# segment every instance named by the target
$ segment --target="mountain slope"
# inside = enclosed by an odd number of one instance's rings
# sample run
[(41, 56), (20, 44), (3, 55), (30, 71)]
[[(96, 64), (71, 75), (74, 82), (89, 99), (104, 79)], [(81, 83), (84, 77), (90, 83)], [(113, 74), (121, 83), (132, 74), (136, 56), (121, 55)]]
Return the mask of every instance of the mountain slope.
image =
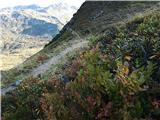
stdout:
[[(11, 91), (4, 96), (2, 96), (2, 117), (7, 120), (13, 119), (20, 120), (32, 119), (53, 120), (55, 119), (60, 120), (66, 119), (81, 120), (118, 120), (139, 120), (143, 119), (148, 120), (158, 120), (160, 116), (160, 77), (160, 30), (160, 7), (149, 3), (145, 3), (152, 6), (149, 10), (147, 6), (147, 12), (140, 12), (144, 14), (140, 16), (135, 15), (130, 19), (120, 23), (115, 24), (107, 28), (106, 34), (101, 34), (98, 32), (87, 39), (89, 42), (89, 48), (80, 53), (80, 52), (66, 61), (60, 66), (58, 71), (51, 70), (50, 77), (48, 75), (46, 81), (44, 81), (44, 73), (37, 77), (30, 77), (25, 80), (13, 91)], [(58, 41), (53, 41), (43, 49), (48, 54), (57, 47), (51, 48)], [(123, 2), (113, 2), (112, 5), (118, 7)], [(136, 5), (140, 2), (133, 2), (129, 5)], [(101, 31), (98, 27), (96, 31)], [(144, 2), (140, 4), (144, 6)], [(48, 62), (44, 62), (43, 66)], [(73, 41), (73, 39), (68, 41), (69, 42)], [(96, 24), (101, 24), (103, 20), (101, 22)], [(59, 35), (60, 42), (62, 43)], [(107, 2), (101, 2), (106, 4)]]
[[(69, 23), (65, 25), (58, 35), (55, 36), (51, 42), (44, 47), (44, 49), (34, 55), (30, 58), (29, 58), (22, 64), (17, 67), (5, 72), (2, 72), (2, 83), (5, 84), (11, 83), (11, 81), (20, 80), (24, 78), (25, 77), (30, 75), (30, 71), (35, 68), (46, 62), (50, 59), (56, 55), (61, 51), (62, 46), (66, 47), (67, 47), (68, 43), (68, 41), (71, 41), (75, 39), (83, 39), (87, 36), (94, 34), (106, 34), (110, 33), (111, 30), (112, 32), (112, 26), (113, 26), (120, 23), (123, 24), (127, 21), (132, 20), (135, 15), (140, 16), (141, 16), (146, 13), (153, 9), (158, 7), (158, 2), (85, 2), (78, 11), (73, 17)], [(49, 70), (42, 74), (46, 74), (46, 75), (50, 73), (52, 69)], [(62, 45), (60, 48), (59, 45)], [(39, 58), (41, 58), (40, 62)]]
[[(2, 70), (6, 70), (15, 66), (19, 64), (32, 55), (42, 49), (44, 45), (48, 43), (55, 35), (59, 33), (59, 32), (62, 28), (70, 19), (77, 9), (65, 4), (56, 4), (51, 6), (45, 7), (45, 8), (34, 5), (24, 6), (17, 6), (13, 8), (4, 8), (0, 10), (0, 16), (1, 24), (0, 28), (1, 32), (2, 48), (2, 52), (1, 56), (2, 62), (1, 68)], [(64, 16), (64, 11), (65, 11), (70, 10), (66, 12)], [(62, 13), (57, 14), (58, 11)], [(13, 60), (16, 59), (16, 61)]]

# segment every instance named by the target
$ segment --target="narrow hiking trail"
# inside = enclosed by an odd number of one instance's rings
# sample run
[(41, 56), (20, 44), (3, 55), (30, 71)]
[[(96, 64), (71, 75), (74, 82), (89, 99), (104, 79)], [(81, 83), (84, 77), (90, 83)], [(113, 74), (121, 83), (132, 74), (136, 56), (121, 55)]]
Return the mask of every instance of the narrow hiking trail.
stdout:
[(88, 42), (89, 41), (82, 41), (76, 44), (73, 44), (73, 45), (65, 49), (57, 55), (55, 56), (54, 56), (45, 63), (41, 65), (34, 69), (31, 73), (31, 75), (35, 77), (39, 75), (39, 74), (43, 74), (45, 71), (49, 70), (49, 69), (51, 66), (52, 65), (58, 64), (59, 63), (64, 59), (65, 55), (66, 55), (71, 52), (75, 50), (76, 49), (82, 48), (86, 47), (86, 46)]
[[(77, 49), (86, 48), (88, 45), (88, 41), (85, 39), (79, 39), (72, 42), (74, 43), (69, 46), (66, 47), (68, 48), (65, 48), (59, 53), (51, 58), (46, 62), (42, 64), (36, 68), (35, 67), (32, 71), (31, 69), (31, 73), (29, 73), (29, 76), (37, 77), (37, 76), (42, 74), (46, 72), (48, 70), (49, 70), (52, 65), (56, 65), (63, 61), (64, 60), (66, 55), (73, 52)], [(8, 86), (9, 87), (3, 88), (1, 90), (1, 94), (4, 95), (8, 92), (15, 89), (21, 82), (23, 80), (18, 80), (16, 81)]]

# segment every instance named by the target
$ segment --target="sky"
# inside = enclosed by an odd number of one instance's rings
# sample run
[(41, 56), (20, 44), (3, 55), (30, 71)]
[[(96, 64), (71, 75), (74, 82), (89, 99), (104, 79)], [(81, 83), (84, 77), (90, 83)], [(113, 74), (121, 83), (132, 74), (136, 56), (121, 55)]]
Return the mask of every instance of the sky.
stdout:
[(65, 3), (76, 6), (76, 7), (80, 7), (81, 5), (85, 0), (0, 0), (0, 8), (11, 7), (13, 7), (19, 5), (29, 5), (34, 4), (44, 7), (48, 6), (52, 4), (59, 3), (60, 2)]

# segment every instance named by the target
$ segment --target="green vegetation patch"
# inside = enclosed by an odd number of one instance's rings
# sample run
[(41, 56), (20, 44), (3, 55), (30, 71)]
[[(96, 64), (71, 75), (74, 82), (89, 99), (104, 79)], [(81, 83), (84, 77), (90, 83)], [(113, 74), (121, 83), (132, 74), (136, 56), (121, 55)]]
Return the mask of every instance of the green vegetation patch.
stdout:
[(14, 91), (2, 96), (2, 117), (6, 120), (14, 119), (17, 120), (22, 120), (26, 118), (30, 119), (61, 120), (69, 119), (72, 120), (91, 120), (95, 119), (102, 120), (106, 119), (113, 120), (139, 120), (146, 119), (144, 120), (153, 119), (158, 120), (160, 117), (160, 93), (159, 84), (160, 80), (159, 76), (160, 62), (160, 16), (159, 11), (155, 11), (154, 13), (127, 23), (125, 25), (115, 28), (105, 36), (98, 37), (96, 36), (90, 38), (91, 44), (90, 49), (82, 53), (78, 57), (74, 59), (62, 70), (63, 75), (61, 79), (58, 74), (56, 74), (46, 82), (33, 78), (25, 81)]

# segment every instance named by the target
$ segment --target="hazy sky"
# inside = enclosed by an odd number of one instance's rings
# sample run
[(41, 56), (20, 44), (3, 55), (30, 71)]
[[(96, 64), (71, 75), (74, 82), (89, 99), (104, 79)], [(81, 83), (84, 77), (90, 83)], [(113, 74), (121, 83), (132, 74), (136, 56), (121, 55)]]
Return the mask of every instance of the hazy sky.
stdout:
[(43, 7), (56, 3), (62, 2), (63, 3), (67, 3), (71, 5), (73, 5), (77, 7), (81, 7), (79, 6), (86, 0), (0, 0), (0, 8), (11, 7), (19, 5), (25, 5), (36, 4)]

